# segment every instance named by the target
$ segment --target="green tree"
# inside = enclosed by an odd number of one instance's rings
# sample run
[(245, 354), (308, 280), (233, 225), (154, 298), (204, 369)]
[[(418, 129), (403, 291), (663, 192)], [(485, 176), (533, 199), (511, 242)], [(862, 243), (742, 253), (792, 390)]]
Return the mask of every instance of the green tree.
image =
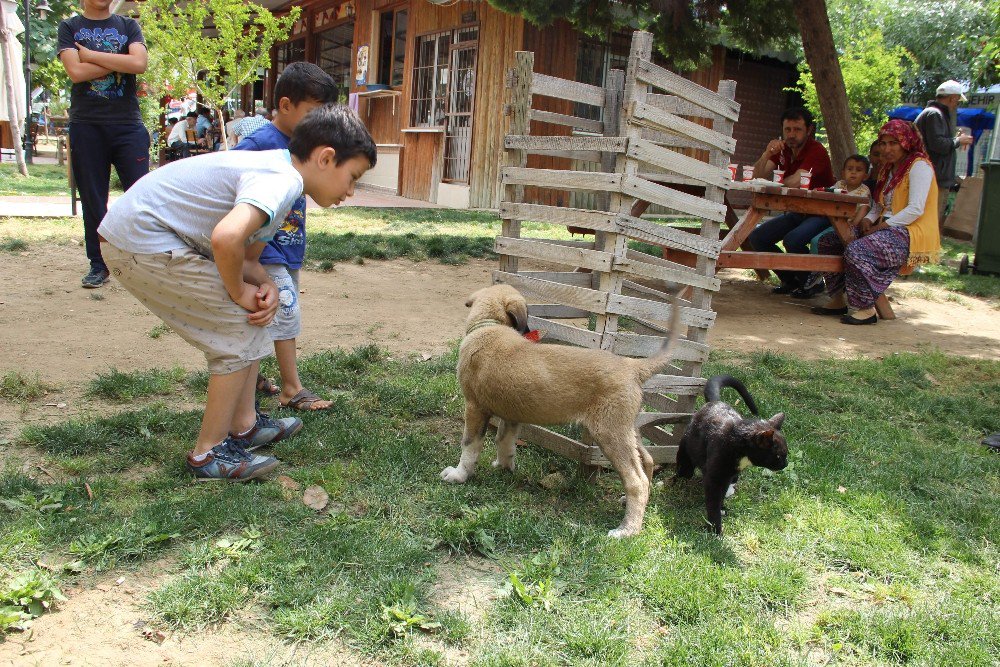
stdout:
[(974, 85), (985, 86), (1000, 82), (1000, 0), (989, 0), (984, 23), (986, 27), (982, 35), (971, 35), (966, 37), (966, 42), (970, 52), (974, 54), (970, 66), (971, 79)]
[[(912, 65), (912, 56), (900, 46), (890, 48), (886, 46), (883, 36), (878, 31), (870, 31), (850, 39), (844, 47), (839, 59), (844, 80), (856, 146), (863, 151), (876, 139), (878, 130), (887, 118), (889, 111), (899, 104), (901, 92), (901, 77), (906, 68)], [(821, 118), (817, 89), (810, 68), (802, 62), (798, 83), (807, 107), (817, 118)]]
[[(270, 68), (270, 49), (274, 43), (286, 38), (301, 12), (300, 7), (293, 7), (287, 15), (278, 18), (261, 5), (241, 0), (193, 0), (180, 4), (173, 0), (145, 0), (139, 6), (139, 17), (150, 55), (149, 65), (143, 79), (147, 95), (157, 101), (172, 91), (196, 90), (203, 104), (214, 112), (221, 122), (223, 109), (239, 87), (256, 79), (258, 68)], [(156, 108), (152, 102), (146, 102), (145, 109)]]

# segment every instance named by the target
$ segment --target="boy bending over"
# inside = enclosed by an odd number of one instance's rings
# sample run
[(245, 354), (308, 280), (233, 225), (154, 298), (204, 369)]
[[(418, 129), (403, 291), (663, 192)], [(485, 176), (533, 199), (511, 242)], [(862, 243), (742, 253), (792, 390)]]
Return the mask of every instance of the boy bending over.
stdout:
[(277, 287), (258, 261), (262, 251), (283, 222), (295, 201), (305, 192), (323, 207), (338, 204), (353, 194), (355, 182), (376, 163), (376, 148), (367, 130), (355, 114), (342, 106), (326, 105), (313, 110), (297, 127), (286, 150), (251, 152), (219, 152), (168, 164), (142, 178), (111, 207), (98, 230), (106, 263), (123, 286), (173, 330), (205, 354), (210, 374), (204, 418), (194, 448), (187, 456), (187, 466), (198, 479), (246, 480), (261, 476), (278, 465), (276, 459), (250, 452), (293, 435), (303, 424), (298, 418), (273, 419), (255, 410), (254, 395), (259, 360), (268, 355), (273, 345), (265, 327), (272, 321), (279, 304)]

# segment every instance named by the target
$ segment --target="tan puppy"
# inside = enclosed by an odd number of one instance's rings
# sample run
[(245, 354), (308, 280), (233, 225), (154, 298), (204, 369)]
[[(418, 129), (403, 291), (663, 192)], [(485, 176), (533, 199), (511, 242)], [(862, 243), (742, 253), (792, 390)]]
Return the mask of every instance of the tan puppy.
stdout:
[(502, 420), (497, 435), (497, 458), (492, 465), (513, 471), (517, 435), (521, 423), (544, 425), (579, 423), (584, 425), (623, 480), (627, 512), (620, 526), (608, 534), (612, 537), (635, 535), (641, 528), (652, 476), (653, 462), (633, 424), (642, 406), (642, 384), (671, 360), (670, 351), (679, 334), (677, 301), (673, 297), (669, 340), (658, 354), (645, 360), (621, 357), (606, 351), (559, 345), (543, 345), (525, 339), (522, 334), (527, 331), (527, 306), (522, 294), (508, 285), (497, 285), (476, 291), (465, 304), (471, 308), (459, 354), (458, 377), (466, 403), (465, 424), (459, 465), (443, 469), (440, 477), (447, 482), (464, 483), (473, 472), (479, 458), (488, 421), (493, 414)]

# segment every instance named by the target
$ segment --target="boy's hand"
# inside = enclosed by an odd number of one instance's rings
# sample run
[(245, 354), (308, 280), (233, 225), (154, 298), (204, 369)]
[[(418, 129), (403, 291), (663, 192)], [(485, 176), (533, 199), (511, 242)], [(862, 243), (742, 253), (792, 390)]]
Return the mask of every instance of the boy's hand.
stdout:
[(257, 288), (255, 295), (258, 311), (251, 313), (248, 317), (248, 321), (255, 326), (266, 326), (272, 321), (279, 305), (278, 296), (278, 288), (271, 282), (267, 282)]
[(79, 55), (79, 60), (83, 63), (87, 63), (91, 62), (90, 57), (92, 50), (84, 46), (78, 42), (75, 42)]

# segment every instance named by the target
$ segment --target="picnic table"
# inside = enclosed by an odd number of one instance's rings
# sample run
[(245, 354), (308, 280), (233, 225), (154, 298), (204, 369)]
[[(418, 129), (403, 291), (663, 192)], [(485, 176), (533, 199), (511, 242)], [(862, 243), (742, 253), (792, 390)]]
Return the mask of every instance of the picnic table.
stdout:
[[(844, 272), (843, 256), (808, 254), (774, 253), (752, 251), (746, 239), (758, 224), (778, 213), (793, 212), (829, 217), (834, 229), (846, 246), (854, 237), (850, 224), (859, 205), (868, 204), (867, 198), (840, 193), (785, 187), (779, 184), (759, 180), (747, 182), (732, 182), (728, 188), (752, 194), (751, 205), (742, 218), (738, 218), (732, 207), (727, 204), (726, 224), (730, 229), (723, 239), (715, 269), (732, 268), (753, 268), (762, 280), (767, 279), (769, 269), (824, 272)], [(664, 258), (684, 265), (693, 265), (695, 256), (664, 248)], [(880, 319), (895, 319), (894, 314), (884, 293), (876, 302), (875, 307)], [(697, 195), (703, 193), (704, 187), (685, 184), (670, 184), (682, 192)], [(648, 202), (638, 200), (631, 210), (631, 216), (640, 217), (649, 206)]]

